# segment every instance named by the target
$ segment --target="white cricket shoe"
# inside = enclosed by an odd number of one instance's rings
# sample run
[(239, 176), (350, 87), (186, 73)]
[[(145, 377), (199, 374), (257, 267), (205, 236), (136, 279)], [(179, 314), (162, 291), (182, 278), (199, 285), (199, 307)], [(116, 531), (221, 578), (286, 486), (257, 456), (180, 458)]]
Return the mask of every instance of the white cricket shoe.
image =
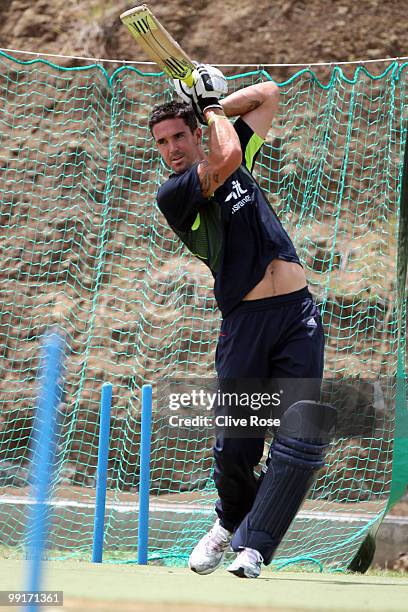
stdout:
[(221, 526), (218, 518), (214, 525), (211, 529), (198, 543), (192, 552), (189, 559), (189, 568), (196, 573), (204, 575), (209, 574), (216, 570), (220, 565), (228, 548), (233, 534)]
[(256, 578), (260, 575), (263, 558), (261, 554), (256, 550), (251, 548), (244, 548), (238, 555), (234, 561), (228, 566), (227, 570), (237, 576), (243, 578)]

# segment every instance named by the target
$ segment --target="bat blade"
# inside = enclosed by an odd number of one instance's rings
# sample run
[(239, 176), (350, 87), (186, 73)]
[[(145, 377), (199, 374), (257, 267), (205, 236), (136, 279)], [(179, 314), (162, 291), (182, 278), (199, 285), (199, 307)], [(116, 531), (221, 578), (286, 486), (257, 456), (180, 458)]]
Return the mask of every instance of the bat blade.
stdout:
[(146, 4), (133, 8), (119, 15), (121, 20), (138, 43), (145, 51), (150, 58), (172, 78), (179, 79), (185, 82), (190, 88), (194, 83), (194, 79), (192, 75), (195, 67), (192, 61), (179, 45), (168, 32), (160, 23), (150, 10)]

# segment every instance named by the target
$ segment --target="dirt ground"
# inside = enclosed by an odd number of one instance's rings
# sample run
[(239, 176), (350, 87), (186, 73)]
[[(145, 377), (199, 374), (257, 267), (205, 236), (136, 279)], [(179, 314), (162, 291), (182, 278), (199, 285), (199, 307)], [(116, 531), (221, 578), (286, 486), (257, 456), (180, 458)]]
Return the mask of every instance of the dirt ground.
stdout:
[[(162, 3), (152, 0), (149, 4), (153, 11), (179, 42), (194, 58), (214, 63), (233, 64), (280, 64), (371, 60), (408, 55), (406, 43), (406, 22), (407, 0), (364, 0), (358, 3), (353, 0), (259, 0), (255, 3), (251, 0), (224, 0), (221, 11), (219, 0), (171, 0)], [(37, 52), (87, 56), (102, 58), (140, 60), (145, 59), (120, 24), (119, 13), (142, 2), (122, 0), (2, 0), (0, 7), (0, 46)], [(297, 69), (278, 67), (273, 71), (277, 79), (284, 79)], [(380, 69), (380, 65), (374, 64), (373, 69)]]

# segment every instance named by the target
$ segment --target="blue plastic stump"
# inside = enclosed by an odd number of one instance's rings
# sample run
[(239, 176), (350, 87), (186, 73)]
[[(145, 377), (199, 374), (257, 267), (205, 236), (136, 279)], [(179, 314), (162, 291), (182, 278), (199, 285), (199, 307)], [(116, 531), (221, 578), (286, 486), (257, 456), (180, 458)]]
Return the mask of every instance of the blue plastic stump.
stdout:
[(104, 531), (106, 496), (108, 457), (110, 434), (110, 422), (112, 399), (112, 385), (109, 383), (105, 383), (102, 388), (101, 403), (100, 424), (97, 471), (96, 494), (96, 499), (94, 523), (92, 558), (92, 562), (101, 563), (103, 554)]
[[(30, 592), (41, 590), (42, 567), (41, 562), (47, 541), (49, 525), (49, 512), (48, 503), (52, 473), (54, 463), (57, 421), (57, 410), (61, 397), (60, 379), (61, 375), (64, 346), (64, 341), (57, 332), (51, 332), (45, 336), (41, 355), (40, 376), (41, 387), (34, 422), (31, 450), (32, 454), (31, 489), (34, 500), (32, 511), (27, 524), (27, 541), (31, 541), (31, 554), (28, 566), (28, 573), (26, 590)], [(40, 606), (29, 604), (24, 609), (30, 612), (38, 612)]]
[(143, 565), (147, 565), (148, 557), (148, 540), (149, 518), (150, 468), (151, 440), (152, 418), (152, 386), (149, 384), (142, 387), (141, 437), (140, 460), (139, 508), (138, 537), (138, 564)]

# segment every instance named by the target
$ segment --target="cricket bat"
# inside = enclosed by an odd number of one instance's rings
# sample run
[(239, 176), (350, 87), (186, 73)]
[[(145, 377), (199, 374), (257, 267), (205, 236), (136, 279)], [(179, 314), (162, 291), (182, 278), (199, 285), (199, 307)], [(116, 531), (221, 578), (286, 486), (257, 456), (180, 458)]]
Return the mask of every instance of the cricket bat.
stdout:
[(128, 29), (134, 38), (145, 51), (149, 57), (173, 79), (179, 79), (183, 81), (190, 87), (194, 84), (193, 70), (195, 70), (195, 66), (191, 60), (169, 33), (160, 23), (145, 3), (121, 14), (120, 19)]

